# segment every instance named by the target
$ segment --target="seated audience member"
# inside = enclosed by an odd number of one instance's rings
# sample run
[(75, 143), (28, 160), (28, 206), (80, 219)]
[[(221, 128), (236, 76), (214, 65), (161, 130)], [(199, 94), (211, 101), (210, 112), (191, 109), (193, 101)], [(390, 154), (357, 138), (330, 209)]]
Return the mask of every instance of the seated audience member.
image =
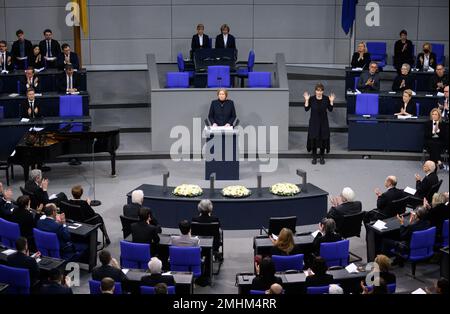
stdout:
[(353, 54), (351, 63), (351, 67), (354, 68), (360, 68), (364, 70), (367, 70), (371, 61), (371, 57), (367, 50), (366, 43), (364, 42), (360, 42), (357, 47), (357, 51)]
[(123, 215), (126, 217), (135, 218), (139, 218), (139, 211), (142, 206), (144, 198), (144, 194), (142, 190), (134, 190), (131, 194), (131, 203), (129, 204), (125, 204), (123, 207)]
[(155, 295), (167, 295), (168, 293), (168, 288), (166, 284), (164, 283), (159, 283), (154, 286), (155, 291)]
[[(195, 217), (192, 218), (192, 222), (205, 223), (219, 223), (219, 228), (220, 226), (220, 222), (218, 218), (212, 215), (213, 210), (213, 206), (212, 202), (208, 199), (204, 199), (199, 202), (198, 207), (199, 216)], [(214, 234), (214, 239), (213, 248), (214, 252), (218, 253), (221, 239), (220, 238), (220, 234), (216, 234), (215, 236)]]
[(439, 240), (442, 234), (442, 229), (444, 221), (449, 219), (450, 217), (449, 196), (449, 192), (440, 192), (433, 195), (431, 204), (430, 205), (426, 199), (424, 199), (424, 207), (427, 208), (427, 214), (426, 219), (430, 221), (431, 226), (436, 227), (436, 235)]
[(270, 286), (270, 289), (266, 290), (265, 294), (270, 294), (279, 295), (283, 294), (283, 289), (281, 285), (277, 283), (275, 283)]
[(319, 231), (320, 231), (316, 236), (313, 241), (314, 254), (317, 256), (321, 255), (320, 254), (320, 247), (322, 243), (336, 242), (342, 240), (342, 237), (337, 233), (336, 232), (336, 224), (333, 218), (324, 218), (319, 224)]
[(77, 73), (75, 72), (74, 71), (74, 67), (71, 65), (66, 65), (65, 68), (65, 72), (59, 79), (59, 85), (58, 89), (60, 93), (66, 93), (70, 94), (79, 92), (81, 87), (80, 80)]
[(236, 49), (236, 41), (234, 36), (230, 34), (229, 35), (230, 29), (230, 28), (227, 24), (223, 24), (220, 29), (221, 33), (221, 34), (217, 35), (216, 38), (215, 43), (215, 47), (216, 49), (225, 48)]
[(6, 220), (11, 220), (11, 216), (15, 207), (13, 203), (13, 192), (11, 188), (9, 186), (5, 191), (1, 182), (0, 183), (0, 218), (2, 218)]
[(438, 92), (442, 93), (444, 92), (444, 88), (449, 85), (449, 81), (448, 74), (445, 73), (445, 69), (444, 65), (440, 64), (436, 65), (436, 69), (435, 73), (431, 79), (430, 84), (430, 91), (438, 93)]
[(444, 295), (448, 295), (449, 293), (449, 283), (448, 279), (444, 278), (440, 278), (436, 283), (436, 293), (439, 294)]
[[(30, 180), (27, 181), (25, 185), (25, 190), (33, 194), (38, 206), (41, 204), (46, 205), (49, 201), (48, 191), (49, 179), (43, 179), (42, 175), (42, 171), (38, 169), (34, 169), (30, 171)], [(58, 204), (62, 200), (67, 200), (67, 196), (62, 192), (57, 194), (55, 199), (52, 200), (53, 203)], [(32, 204), (33, 206), (33, 199)]]
[(41, 118), (43, 117), (41, 111), (40, 105), (40, 101), (35, 97), (35, 90), (32, 88), (28, 88), (26, 91), (27, 98), (21, 105), (21, 118), (33, 119), (37, 118)]
[(192, 38), (191, 44), (191, 48), (192, 52), (194, 52), (199, 49), (206, 49), (211, 48), (210, 43), (209, 36), (205, 34), (204, 33), (204, 25), (202, 24), (198, 24), (196, 28), (197, 32)]
[(148, 265), (148, 270), (150, 273), (150, 275), (143, 276), (141, 279), (141, 285), (148, 286), (154, 286), (158, 284), (159, 283), (164, 283), (168, 286), (175, 286), (175, 282), (173, 276), (171, 275), (162, 275), (162, 262), (156, 257), (152, 257), (149, 262)]
[(405, 63), (401, 66), (400, 70), (400, 74), (397, 75), (393, 82), (392, 86), (392, 90), (397, 92), (407, 90), (414, 90), (415, 88), (415, 81), (414, 77), (410, 74), (410, 69), (411, 69), (410, 65)]
[(101, 294), (112, 295), (114, 294), (115, 286), (115, 280), (109, 277), (106, 277), (101, 280), (100, 289), (101, 287)]
[(431, 68), (434, 70), (436, 67), (436, 56), (432, 51), (432, 47), (430, 43), (424, 43), (423, 46), (423, 50), (422, 52), (418, 54), (417, 59), (416, 68), (422, 71), (427, 71)]
[(438, 103), (438, 107), (441, 112), (442, 118), (442, 120), (448, 123), (449, 119), (449, 87), (448, 85), (444, 87), (444, 92), (443, 90), (444, 95), (443, 99), (441, 99)]
[(68, 286), (70, 286), (69, 282), (70, 282), (69, 278), (65, 277), (59, 268), (55, 268), (50, 271), (48, 283), (43, 285), (40, 290), (40, 293), (43, 294), (53, 295), (58, 294), (58, 295), (73, 294), (72, 289)]
[(357, 89), (362, 92), (379, 92), (380, 88), (380, 80), (378, 70), (378, 66), (376, 62), (371, 62), (369, 66), (369, 70), (362, 73), (358, 82)]
[(385, 180), (384, 185), (386, 189), (385, 193), (381, 193), (380, 189), (376, 188), (375, 193), (377, 197), (377, 209), (375, 209), (383, 215), (375, 218), (373, 220), (379, 219), (383, 219), (395, 216), (397, 213), (397, 208), (392, 207), (392, 202), (400, 199), (406, 196), (405, 192), (402, 190), (397, 188), (397, 178), (394, 176), (388, 176)]
[(33, 230), (36, 226), (37, 221), (40, 217), (40, 213), (42, 209), (42, 206), (38, 208), (36, 214), (33, 215), (30, 209), (31, 202), (29, 196), (23, 195), (18, 198), (16, 202), (17, 206), (14, 210), (11, 217), (11, 221), (19, 224), (21, 236), (26, 238), (32, 246), (32, 250), (34, 247), (34, 241)]
[(7, 46), (7, 42), (1, 39), (0, 44), (0, 73), (7, 71), (8, 72), (14, 70), (14, 66), (12, 62), (12, 58), (10, 53), (8, 51)]
[(310, 270), (308, 270), (308, 275), (305, 280), (305, 287), (312, 287), (325, 286), (333, 283), (333, 276), (327, 273), (328, 268), (326, 262), (322, 257), (319, 256), (314, 258), (312, 265)]
[(425, 141), (424, 145), (427, 150), (429, 154), (429, 160), (433, 161), (441, 170), (444, 166), (442, 162), (441, 154), (443, 153), (445, 148), (448, 144), (448, 123), (442, 122), (441, 111), (437, 108), (433, 108), (430, 113), (430, 120), (426, 122), (425, 129)]
[(13, 59), (13, 63), (14, 63), (17, 69), (25, 69), (25, 66), (26, 62), (25, 62), (32, 53), (32, 42), (26, 39), (23, 30), (20, 29), (16, 31), (17, 40), (13, 43), (11, 50), (11, 54)]
[(192, 237), (190, 233), (191, 229), (191, 225), (189, 221), (185, 220), (183, 220), (179, 223), (179, 227), (181, 234), (180, 236), (171, 236), (171, 239), (172, 245), (176, 246), (180, 246), (191, 247), (189, 246), (198, 247), (199, 245), (199, 238), (197, 237)]
[(277, 240), (273, 239), (272, 235), (269, 236), (273, 244), (273, 246), (271, 249), (271, 255), (292, 255), (299, 254), (301, 253), (298, 247), (295, 246), (294, 238), (294, 234), (293, 233), (290, 229), (286, 228), (282, 228), (278, 236)]
[(66, 65), (72, 65), (75, 70), (80, 70), (80, 68), (79, 59), (77, 54), (71, 51), (71, 48), (69, 44), (65, 43), (61, 46), (62, 52), (63, 53), (59, 54), (57, 62), (58, 62), (58, 67), (60, 70), (64, 70)]
[(50, 29), (46, 29), (43, 33), (44, 34), (44, 38), (39, 44), (40, 49), (43, 59), (44, 57), (45, 63), (47, 68), (55, 68), (57, 64), (57, 62), (56, 61), (61, 52), (61, 50), (59, 42), (53, 39), (53, 34), (51, 30)]
[(411, 212), (409, 219), (409, 223), (406, 227), (404, 221), (405, 218), (403, 216), (397, 215), (398, 220), (400, 224), (400, 235), (399, 240), (395, 240), (387, 238), (383, 238), (383, 251), (385, 255), (392, 256), (392, 251), (394, 248), (396, 252), (399, 253), (394, 260), (393, 265), (397, 265), (403, 266), (404, 262), (403, 257), (400, 256), (409, 250), (410, 243), (413, 232), (425, 230), (429, 228), (430, 224), (428, 220), (426, 220), (427, 209), (422, 206), (417, 208), (414, 212)]
[(35, 93), (40, 91), (40, 81), (34, 70), (35, 69), (30, 66), (25, 70), (25, 75), (26, 76), (21, 79), (21, 92), (24, 91), (25, 93), (30, 89), (34, 89)]
[(32, 49), (32, 54), (29, 56), (28, 63), (29, 66), (34, 68), (35, 69), (40, 69), (44, 68), (44, 61), (40, 50), (39, 45), (34, 45)]
[(276, 272), (274, 263), (270, 257), (267, 257), (262, 260), (260, 264), (255, 264), (256, 272), (256, 277), (252, 280), (251, 290), (256, 290), (265, 291), (269, 289), (275, 283), (282, 285), (282, 279), (275, 275)]
[(105, 237), (107, 245), (111, 243), (103, 219), (100, 215), (96, 213), (90, 205), (91, 199), (82, 200), (81, 197), (83, 194), (83, 189), (81, 185), (77, 185), (72, 188), (71, 192), (74, 199), (69, 200), (69, 203), (75, 205), (80, 206), (80, 211), (79, 215), (81, 216), (81, 222), (85, 222), (89, 219), (89, 223), (94, 225), (101, 224), (100, 228)]
[(30, 283), (32, 287), (39, 279), (39, 274), (40, 270), (38, 265), (36, 259), (40, 257), (39, 251), (34, 257), (30, 257), (29, 254), (28, 243), (27, 239), (23, 237), (19, 237), (15, 242), (17, 252), (12, 254), (7, 257), (7, 265), (11, 267), (21, 268), (24, 269), (28, 269), (30, 277)]
[(384, 279), (380, 278), (379, 283), (380, 284), (376, 285), (373, 286), (371, 291), (368, 290), (370, 289), (366, 286), (365, 286), (363, 281), (361, 281), (362, 294), (370, 294), (374, 295), (381, 294), (388, 294), (388, 291), (386, 281), (385, 283)]
[(339, 285), (335, 284), (330, 284), (329, 286), (329, 290), (328, 294), (344, 294), (344, 291), (343, 290)]
[(409, 115), (413, 116), (417, 116), (417, 108), (416, 104), (414, 100), (412, 100), (412, 90), (408, 89), (403, 91), (402, 99), (399, 103), (397, 107), (397, 112), (394, 114), (397, 115), (405, 116)]
[(379, 277), (384, 280), (387, 285), (396, 283), (396, 277), (394, 273), (390, 272), (391, 264), (391, 260), (385, 255), (380, 254), (378, 255), (377, 255), (374, 261), (378, 268), (379, 273)]
[(395, 42), (394, 49), (394, 66), (399, 73), (401, 68), (405, 64), (409, 64), (407, 65), (413, 66), (414, 62), (414, 53), (413, 44), (407, 37), (407, 31), (403, 29), (400, 33), (400, 39)]
[(362, 211), (362, 205), (360, 201), (355, 201), (356, 193), (349, 187), (345, 187), (339, 196), (331, 198), (331, 202), (332, 206), (327, 214), (327, 218), (331, 218), (335, 221), (338, 228), (340, 228), (344, 216), (348, 216), (357, 214)]
[(436, 171), (436, 165), (433, 161), (429, 160), (424, 163), (422, 169), (425, 174), (425, 178), (424, 176), (423, 180), (419, 174), (415, 174), (416, 184), (416, 191), (415, 196), (422, 198), (427, 197), (431, 190), (434, 185), (438, 184), (439, 180)]
[(151, 213), (150, 208), (142, 207), (139, 212), (139, 217), (140, 221), (132, 224), (131, 226), (132, 242), (139, 243), (143, 243), (150, 244), (152, 255), (155, 255), (157, 251), (157, 246), (160, 240), (158, 233), (162, 232), (158, 227), (151, 224)]
[(101, 265), (94, 268), (92, 272), (92, 279), (97, 281), (101, 281), (105, 278), (110, 278), (117, 282), (123, 282), (128, 280), (127, 276), (123, 273), (116, 259), (111, 256), (110, 252), (106, 250), (102, 250), (98, 255)]

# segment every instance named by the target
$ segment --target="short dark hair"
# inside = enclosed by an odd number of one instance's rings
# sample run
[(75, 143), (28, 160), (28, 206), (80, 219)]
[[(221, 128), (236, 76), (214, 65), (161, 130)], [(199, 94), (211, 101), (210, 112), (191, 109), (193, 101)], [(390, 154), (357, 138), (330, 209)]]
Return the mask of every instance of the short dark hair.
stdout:
[(47, 33), (51, 33), (52, 35), (52, 30), (50, 29), (45, 29), (43, 32), (43, 34)]
[(28, 94), (30, 92), (35, 92), (35, 89), (30, 87), (30, 88), (27, 89), (26, 94)]
[(33, 66), (29, 66), (25, 69), (27, 70), (31, 70), (34, 71), (34, 67)]
[(190, 232), (191, 226), (190, 222), (187, 220), (182, 220), (181, 222), (180, 220), (179, 227), (180, 231), (183, 235), (187, 235)]
[(408, 35), (407, 31), (404, 29), (400, 31), (400, 36), (404, 34), (404, 35)]
[(317, 256), (313, 261), (311, 268), (314, 273), (314, 274), (321, 275), (325, 274), (326, 273), (328, 269), (325, 259), (321, 258), (323, 257)]
[(272, 278), (274, 277), (276, 272), (275, 265), (271, 258), (269, 257), (265, 257), (261, 262), (259, 266), (259, 275), (263, 278), (268, 278), (266, 279)]
[(109, 277), (106, 277), (101, 280), (101, 290), (102, 292), (107, 291), (109, 291), (113, 289), (115, 285), (115, 280)]
[(20, 237), (16, 239), (15, 244), (17, 251), (22, 251), (26, 249), (27, 247), (27, 239), (24, 237)]
[(16, 35), (17, 37), (22, 34), (24, 34), (24, 31), (21, 29), (20, 29), (16, 31)]
[(16, 203), (20, 210), (21, 209), (26, 209), (28, 205), (30, 202), (30, 197), (27, 195), (22, 195), (18, 197)]
[(99, 254), (99, 259), (102, 265), (104, 266), (109, 264), (112, 258), (111, 253), (107, 250), (102, 250)]
[(61, 48), (62, 50), (68, 47), (70, 48), (70, 45), (66, 43), (62, 44)]
[(3, 45), (7, 46), (7, 42), (4, 40), (0, 40), (0, 44), (5, 44)]
[(164, 283), (160, 282), (154, 286), (155, 294), (168, 294), (168, 288), (166, 283)]
[(62, 273), (59, 268), (53, 268), (49, 273), (49, 277), (48, 277), (50, 281), (57, 281), (61, 280), (62, 274)]
[(33, 51), (35, 48), (39, 48), (41, 47), (37, 44), (34, 44), (32, 47)]
[(75, 199), (80, 199), (83, 194), (83, 189), (81, 185), (75, 185), (77, 186), (73, 186), (71, 191), (72, 195)]
[(47, 216), (52, 216), (54, 211), (57, 211), (57, 208), (55, 204), (51, 203), (47, 204), (44, 208), (44, 214)]
[(74, 68), (72, 64), (66, 64), (65, 67), (66, 72), (67, 70), (71, 70), (72, 69), (73, 71)]
[(151, 213), (149, 208), (145, 207), (141, 207), (139, 210), (138, 214), (140, 221), (147, 221), (150, 216), (151, 218)]
[(323, 84), (321, 83), (319, 83), (315, 85), (315, 90), (319, 90), (324, 91), (324, 89), (325, 89)]

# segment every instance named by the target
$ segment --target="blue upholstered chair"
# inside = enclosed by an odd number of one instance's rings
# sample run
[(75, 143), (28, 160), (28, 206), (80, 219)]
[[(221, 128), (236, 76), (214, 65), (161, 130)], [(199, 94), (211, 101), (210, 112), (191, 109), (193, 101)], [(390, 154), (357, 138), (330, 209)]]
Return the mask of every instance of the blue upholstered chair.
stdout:
[(358, 115), (367, 115), (365, 114), (373, 115), (377, 115), (379, 112), (379, 95), (377, 94), (363, 93), (365, 94), (360, 94), (356, 95), (356, 103), (355, 114)]
[(230, 67), (228, 66), (208, 66), (207, 79), (207, 87), (210, 88), (227, 88), (231, 87), (230, 71)]
[(380, 71), (386, 66), (387, 62), (387, 53), (386, 43), (384, 42), (367, 42), (367, 49), (371, 56), (371, 60), (376, 62)]
[(83, 105), (82, 96), (78, 95), (68, 95), (64, 96), (60, 96), (59, 112), (59, 116), (62, 117), (79, 117), (83, 116)]
[(341, 241), (325, 243), (321, 243), (320, 248), (320, 256), (325, 259), (328, 267), (337, 266), (342, 266), (344, 267), (348, 265), (349, 257), (349, 240), (343, 240)]
[(442, 246), (445, 247), (449, 246), (449, 221), (448, 219), (444, 221), (442, 229)]
[(276, 255), (272, 255), (272, 260), (275, 266), (275, 268), (277, 272), (281, 272), (285, 271), (292, 270), (302, 271), (304, 266), (303, 263), (304, 259), (304, 255), (302, 254), (298, 254), (296, 255), (286, 256)]
[(4, 220), (4, 219), (0, 218), (0, 239), (2, 243), (2, 244), (11, 249), (15, 249), (15, 243), (16, 239), (20, 237), (20, 228), (18, 224)]
[[(141, 286), (140, 289), (140, 293), (142, 294), (146, 294), (146, 295), (150, 294), (151, 295), (155, 294), (155, 288), (150, 286)], [(175, 286), (168, 286), (167, 289), (168, 294), (175, 294)]]
[(0, 264), (0, 282), (3, 283), (8, 284), (7, 293), (10, 294), (30, 294), (30, 281), (29, 270), (20, 268), (11, 267)]
[(253, 295), (264, 295), (265, 293), (265, 291), (263, 290), (250, 290), (250, 294)]
[(445, 65), (445, 59), (446, 61), (445, 52), (445, 44), (431, 43), (432, 49), (436, 56), (436, 60), (437, 64), (440, 64)]
[(62, 251), (60, 247), (60, 243), (57, 234), (40, 230), (34, 227), (33, 232), (34, 238), (37, 250), (44, 256), (63, 259), (67, 261), (78, 261), (83, 253), (88, 249), (84, 244), (74, 245), (74, 251)]
[(271, 80), (271, 73), (269, 72), (249, 72), (248, 75), (248, 87), (251, 88), (268, 88), (272, 87)]
[(166, 87), (169, 88), (188, 88), (189, 86), (189, 74), (186, 72), (167, 72), (166, 75)]
[[(395, 294), (396, 290), (396, 283), (391, 283), (393, 284), (388, 284), (387, 286), (387, 290), (389, 294)], [(371, 292), (373, 290), (373, 286), (367, 286), (368, 291)]]
[(192, 79), (194, 76), (194, 72), (192, 71), (186, 71), (185, 69), (185, 65), (182, 53), (178, 53), (177, 58), (177, 63), (179, 72), (184, 72), (188, 73), (189, 77), (189, 79)]
[[(95, 295), (101, 294), (101, 281), (91, 280), (89, 280), (89, 284), (90, 294)], [(115, 282), (115, 284), (114, 295), (118, 295), (122, 294), (122, 287), (120, 282)]]
[(324, 286), (308, 287), (307, 288), (307, 294), (328, 294), (329, 292), (329, 285)]
[(121, 266), (124, 268), (128, 268), (145, 270), (149, 267), (147, 265), (151, 258), (150, 249), (150, 244), (134, 243), (127, 241), (122, 240), (120, 243), (120, 247), (121, 253), (120, 258)]
[(170, 267), (171, 271), (186, 271), (193, 272), (194, 279), (201, 276), (202, 265), (201, 254), (201, 247), (184, 247), (170, 246), (169, 249), (170, 263)]
[(245, 78), (247, 78), (250, 72), (254, 72), (253, 71), (255, 60), (255, 52), (252, 50), (249, 51), (249, 52), (247, 64), (245, 67), (238, 67), (237, 70), (237, 75), (241, 80), (241, 87), (244, 87), (244, 82)]

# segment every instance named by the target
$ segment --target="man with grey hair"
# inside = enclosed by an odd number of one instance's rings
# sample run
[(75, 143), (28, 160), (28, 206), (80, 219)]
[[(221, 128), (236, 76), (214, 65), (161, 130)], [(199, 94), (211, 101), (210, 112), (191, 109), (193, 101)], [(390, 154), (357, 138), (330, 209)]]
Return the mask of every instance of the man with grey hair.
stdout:
[[(48, 191), (49, 180), (42, 177), (42, 171), (38, 169), (34, 169), (30, 171), (30, 179), (26, 182), (25, 186), (25, 190), (33, 195), (32, 200), (32, 208), (36, 209), (40, 204), (45, 205), (50, 202)], [(57, 205), (59, 204), (61, 200), (67, 200), (67, 196), (63, 193), (59, 193), (56, 197), (50, 200)]]
[(342, 294), (344, 293), (343, 290), (339, 285), (335, 284), (330, 284), (329, 287), (329, 294)]
[(432, 195), (429, 195), (433, 186), (439, 183), (439, 179), (436, 173), (436, 165), (432, 160), (427, 160), (423, 165), (423, 171), (425, 174), (425, 178), (424, 176), (423, 180), (419, 174), (415, 174), (416, 184), (416, 191), (415, 196), (422, 198), (427, 197), (428, 202), (431, 202)]
[(144, 276), (141, 278), (141, 285), (148, 286), (154, 286), (159, 283), (164, 283), (168, 286), (175, 286), (175, 282), (173, 276), (171, 275), (162, 275), (162, 262), (156, 257), (152, 257), (148, 263), (148, 269), (150, 273), (150, 275)]
[(362, 211), (362, 205), (360, 201), (355, 201), (356, 193), (349, 187), (345, 187), (342, 191), (340, 195), (336, 197), (331, 197), (330, 201), (332, 205), (327, 215), (327, 218), (333, 218), (335, 221), (339, 231), (341, 224), (344, 216), (354, 215)]
[(144, 198), (144, 194), (142, 190), (134, 190), (131, 194), (131, 203), (127, 204), (123, 206), (123, 215), (127, 217), (135, 218), (139, 218), (139, 210), (141, 209), (143, 202)]
[(369, 66), (369, 70), (362, 73), (360, 77), (358, 82), (357, 89), (362, 92), (379, 92), (380, 90), (380, 80), (378, 70), (378, 64), (375, 62), (371, 62)]

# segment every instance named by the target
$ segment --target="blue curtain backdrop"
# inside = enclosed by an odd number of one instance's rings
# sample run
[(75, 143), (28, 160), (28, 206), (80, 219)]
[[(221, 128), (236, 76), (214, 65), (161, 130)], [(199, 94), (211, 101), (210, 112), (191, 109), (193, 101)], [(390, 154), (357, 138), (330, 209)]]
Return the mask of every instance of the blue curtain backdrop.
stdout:
[(348, 34), (352, 28), (356, 15), (356, 6), (358, 2), (357, 0), (343, 0), (342, 13), (342, 17), (341, 24), (345, 34)]

